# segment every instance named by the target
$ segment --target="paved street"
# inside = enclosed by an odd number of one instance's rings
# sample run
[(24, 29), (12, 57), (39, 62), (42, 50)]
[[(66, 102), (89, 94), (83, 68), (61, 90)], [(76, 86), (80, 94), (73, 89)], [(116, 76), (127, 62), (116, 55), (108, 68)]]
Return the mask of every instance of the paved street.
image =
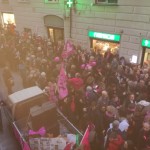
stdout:
[[(15, 138), (14, 137), (10, 132), (9, 128), (9, 124), (5, 116), (3, 111), (2, 110), (3, 116), (2, 114), (3, 118), (2, 116), (3, 122), (3, 131), (4, 132), (0, 133), (0, 150), (20, 150), (17, 143)], [(15, 84), (13, 88), (13, 92), (17, 91), (23, 88), (22, 85), (22, 84), (20, 76), (19, 77), (17, 73), (13, 73), (14, 81), (15, 79)], [(0, 91), (2, 92), (4, 100), (5, 99), (7, 98), (7, 90), (4, 84), (2, 77), (2, 70), (0, 67)]]

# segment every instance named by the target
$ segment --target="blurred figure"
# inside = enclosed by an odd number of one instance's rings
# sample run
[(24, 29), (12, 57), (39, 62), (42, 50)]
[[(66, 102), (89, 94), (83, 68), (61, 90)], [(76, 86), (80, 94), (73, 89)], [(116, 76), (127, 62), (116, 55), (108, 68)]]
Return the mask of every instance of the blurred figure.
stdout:
[(0, 132), (2, 132), (3, 128), (2, 115), (2, 111), (3, 101), (3, 97), (1, 91), (0, 94)]
[(150, 124), (148, 122), (144, 122), (143, 125), (143, 126), (139, 134), (137, 142), (137, 149), (139, 150), (146, 149), (149, 145), (148, 140), (150, 137)]
[(12, 88), (14, 85), (14, 81), (11, 73), (9, 68), (6, 66), (3, 71), (3, 76), (4, 82), (7, 88), (8, 92), (8, 94), (11, 94), (12, 92)]
[(128, 140), (126, 141), (125, 141), (121, 149), (122, 150), (136, 150), (136, 149), (132, 141)]

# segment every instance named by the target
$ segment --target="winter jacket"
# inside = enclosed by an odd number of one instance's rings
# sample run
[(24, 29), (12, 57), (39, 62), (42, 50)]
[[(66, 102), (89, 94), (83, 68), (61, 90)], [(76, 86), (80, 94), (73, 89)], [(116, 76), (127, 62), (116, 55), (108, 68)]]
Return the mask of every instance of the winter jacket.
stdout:
[(107, 150), (120, 150), (122, 145), (124, 142), (123, 137), (122, 139), (121, 135), (118, 134), (116, 139), (112, 139), (111, 142), (110, 140), (107, 148)]

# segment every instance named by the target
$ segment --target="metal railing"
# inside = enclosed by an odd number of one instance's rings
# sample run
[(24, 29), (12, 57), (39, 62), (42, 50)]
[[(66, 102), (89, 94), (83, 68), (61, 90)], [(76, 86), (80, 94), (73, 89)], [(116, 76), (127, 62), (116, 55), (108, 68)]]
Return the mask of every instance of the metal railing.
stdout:
[(78, 130), (80, 129), (76, 129), (78, 128), (74, 126), (67, 118), (59, 109), (57, 109), (58, 115), (58, 122), (64, 126), (64, 128), (65, 126), (68, 131), (68, 133), (74, 134), (78, 134), (80, 138), (80, 140), (83, 136), (83, 134)]

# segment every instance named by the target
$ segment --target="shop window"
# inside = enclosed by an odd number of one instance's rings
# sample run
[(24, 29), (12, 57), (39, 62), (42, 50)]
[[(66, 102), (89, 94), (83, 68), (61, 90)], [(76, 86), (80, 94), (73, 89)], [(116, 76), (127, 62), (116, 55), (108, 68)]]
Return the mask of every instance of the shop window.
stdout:
[(147, 63), (150, 67), (150, 49), (148, 48), (146, 48), (144, 58), (144, 62), (148, 62)]
[(117, 4), (118, 2), (118, 0), (95, 0), (95, 3), (98, 4)]
[(111, 53), (115, 55), (116, 54), (118, 53), (119, 47), (119, 43), (118, 43), (111, 41), (106, 41), (100, 40), (92, 39), (92, 44), (91, 42), (92, 46), (92, 47), (94, 51), (94, 52), (98, 54), (99, 53), (103, 55), (104, 55), (107, 50), (110, 49)]
[(147, 58), (148, 61), (150, 61), (150, 53), (148, 53)]
[(15, 18), (14, 14), (10, 13), (3, 13), (2, 15), (4, 26), (6, 23), (6, 25), (10, 24), (14, 24), (15, 26)]

